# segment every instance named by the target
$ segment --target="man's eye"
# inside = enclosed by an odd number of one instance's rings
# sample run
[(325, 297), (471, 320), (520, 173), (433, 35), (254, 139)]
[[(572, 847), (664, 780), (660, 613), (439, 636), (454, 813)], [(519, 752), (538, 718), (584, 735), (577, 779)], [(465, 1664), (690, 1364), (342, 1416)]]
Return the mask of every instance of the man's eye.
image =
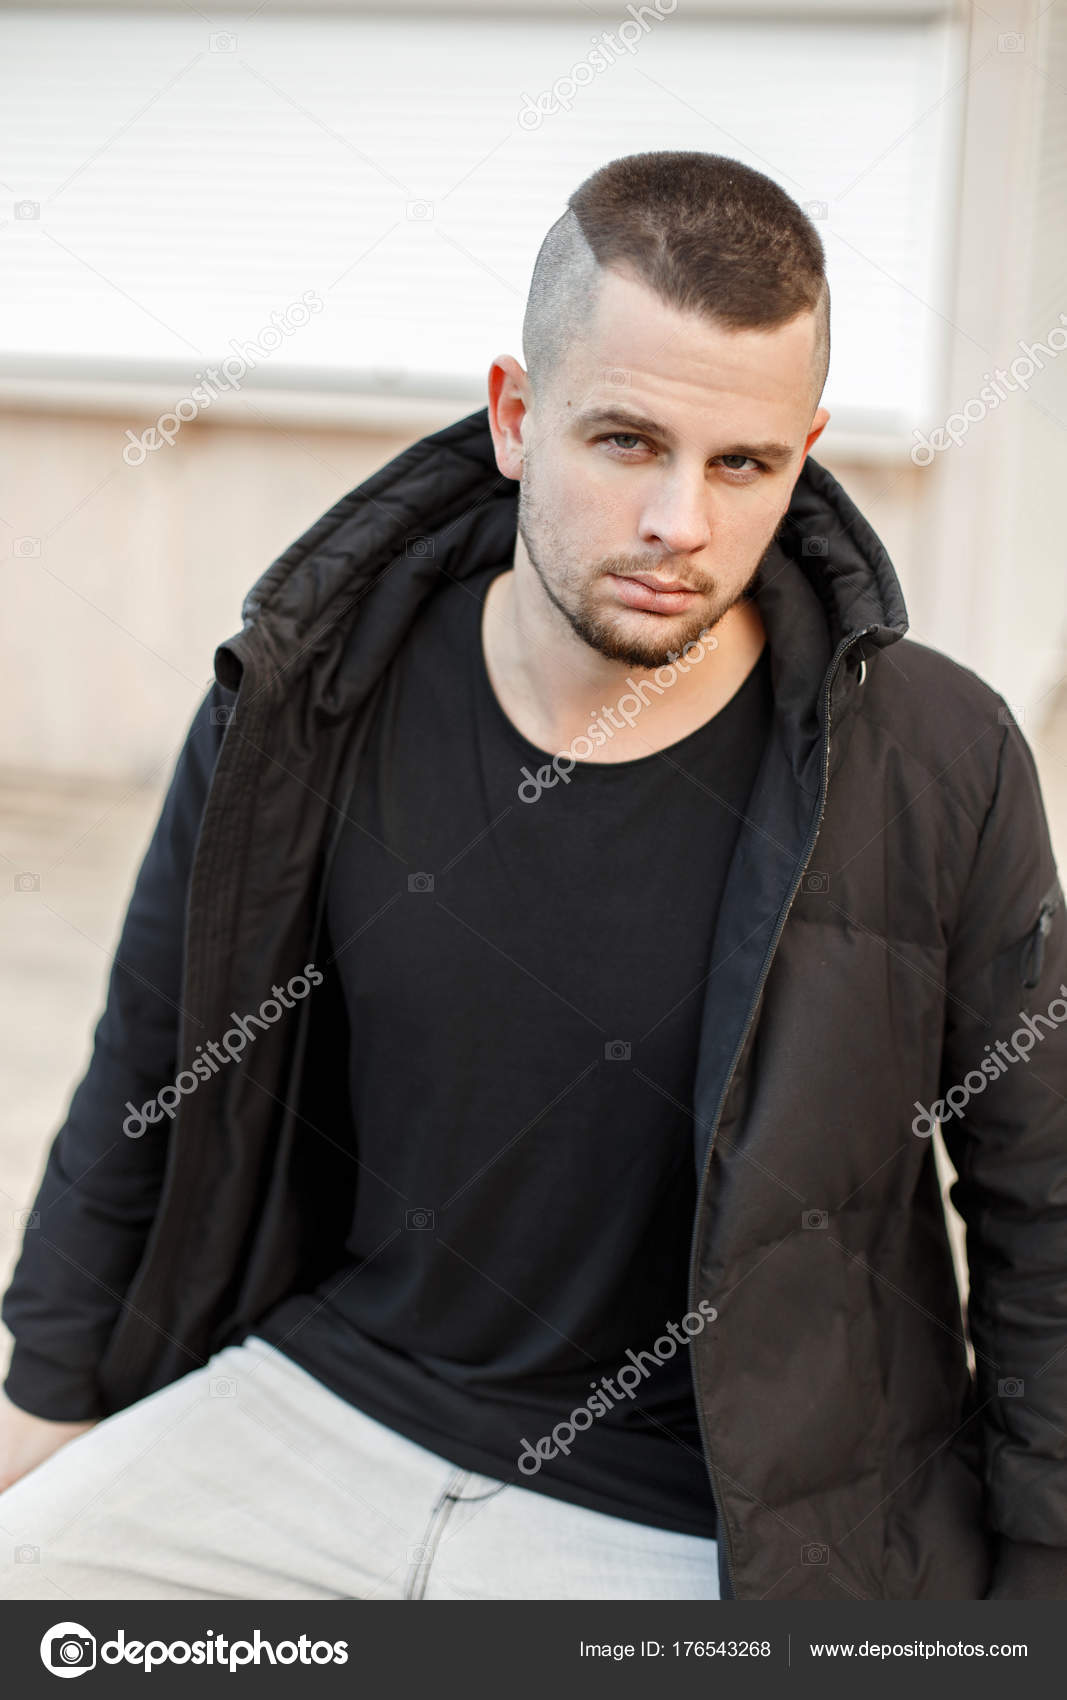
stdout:
[[(616, 432), (600, 437), (597, 441), (609, 444), (624, 456), (632, 455), (643, 447), (652, 450), (653, 446), (648, 440), (635, 433)], [(740, 454), (718, 456), (718, 462), (728, 471), (742, 475), (758, 473), (765, 470), (764, 465), (753, 457)]]

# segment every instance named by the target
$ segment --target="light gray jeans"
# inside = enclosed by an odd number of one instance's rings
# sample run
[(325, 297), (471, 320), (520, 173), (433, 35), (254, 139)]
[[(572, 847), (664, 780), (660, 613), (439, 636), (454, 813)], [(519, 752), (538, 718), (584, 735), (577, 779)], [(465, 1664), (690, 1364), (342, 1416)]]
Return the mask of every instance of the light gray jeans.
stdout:
[(254, 1335), (215, 1354), (207, 1364), (99, 1423), (0, 1494), (0, 1599), (447, 1599), (718, 1600), (717, 1542), (600, 1513), (457, 1467), (360, 1412), (275, 1348)]

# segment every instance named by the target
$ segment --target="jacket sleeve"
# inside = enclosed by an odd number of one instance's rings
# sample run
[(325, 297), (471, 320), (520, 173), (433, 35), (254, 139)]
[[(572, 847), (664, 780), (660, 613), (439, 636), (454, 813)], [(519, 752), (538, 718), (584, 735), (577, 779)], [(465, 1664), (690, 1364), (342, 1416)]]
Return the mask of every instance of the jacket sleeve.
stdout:
[(1034, 760), (1028, 744), (1000, 698), (996, 698), (1003, 724), (992, 795), (949, 947), (938, 1116), (946, 1148), (958, 1175), (948, 1195), (965, 1222), (969, 1287), (967, 1318), (975, 1356), (987, 1523), (996, 1540), (992, 1598), (1067, 1598), (1067, 920)]
[(237, 694), (215, 683), (200, 704), (178, 757), (163, 806), (135, 882), (111, 968), (105, 1006), (96, 1026), (91, 1061), (70, 1102), (66, 1119), (51, 1145), (40, 1186), (25, 1227), (19, 1258), (0, 1307), (0, 1316), (15, 1340), (3, 1391), (14, 1404), (45, 1419), (79, 1421), (102, 1416), (94, 1376), (145, 1246), (161, 1190), (170, 1124), (164, 1117), (147, 1128), (131, 1115), (174, 1078), (178, 1041), (187, 885), (202, 814), (226, 719)]

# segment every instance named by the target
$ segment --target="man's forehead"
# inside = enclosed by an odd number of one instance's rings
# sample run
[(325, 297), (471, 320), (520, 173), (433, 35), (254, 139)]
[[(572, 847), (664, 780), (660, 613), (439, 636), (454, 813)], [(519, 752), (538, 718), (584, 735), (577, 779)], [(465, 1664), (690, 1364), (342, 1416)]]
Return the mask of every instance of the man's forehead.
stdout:
[(684, 372), (694, 363), (727, 371), (767, 365), (806, 365), (813, 357), (816, 338), (815, 315), (807, 311), (776, 327), (730, 327), (706, 315), (682, 314), (666, 307), (659, 318), (624, 315), (591, 322), (586, 332), (578, 336), (572, 346), (577, 359), (590, 375), (611, 369), (625, 371), (638, 367), (651, 371)]
[[(815, 316), (808, 310), (778, 327), (733, 329), (702, 315), (679, 314), (661, 303), (659, 320), (626, 314), (595, 320), (572, 343), (561, 373), (568, 412), (633, 406), (639, 389), (676, 391), (680, 400), (694, 401), (705, 390), (709, 398), (748, 397), (773, 403), (786, 402), (801, 386), (807, 393), (815, 350), (816, 335)], [(652, 409), (641, 409), (651, 418)]]

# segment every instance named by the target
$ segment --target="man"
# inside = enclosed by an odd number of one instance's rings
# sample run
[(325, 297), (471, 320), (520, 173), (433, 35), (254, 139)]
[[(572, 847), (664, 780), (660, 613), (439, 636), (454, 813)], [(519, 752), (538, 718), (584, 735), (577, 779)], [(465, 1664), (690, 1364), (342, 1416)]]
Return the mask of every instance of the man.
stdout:
[[(817, 233), (793, 202), (763, 175), (717, 155), (659, 153), (616, 160), (582, 183), (539, 251), (522, 333), (527, 370), (505, 355), (491, 365), (488, 409), (417, 443), (337, 504), (257, 583), (192, 727), (131, 902), (91, 1063), (53, 1147), (2, 1316), (16, 1337), (3, 1418), (5, 1536), (39, 1555), (7, 1567), (8, 1596), (874, 1599), (1067, 1597), (1067, 1239), (1060, 1200), (1067, 1094), (1067, 929), (1032, 755), (1001, 698), (971, 672), (911, 639), (892, 564), (868, 524), (809, 451), (824, 428), (830, 305)], [(969, 1226), (971, 1372), (930, 1135), (938, 1118), (959, 1176), (953, 1196)]]

